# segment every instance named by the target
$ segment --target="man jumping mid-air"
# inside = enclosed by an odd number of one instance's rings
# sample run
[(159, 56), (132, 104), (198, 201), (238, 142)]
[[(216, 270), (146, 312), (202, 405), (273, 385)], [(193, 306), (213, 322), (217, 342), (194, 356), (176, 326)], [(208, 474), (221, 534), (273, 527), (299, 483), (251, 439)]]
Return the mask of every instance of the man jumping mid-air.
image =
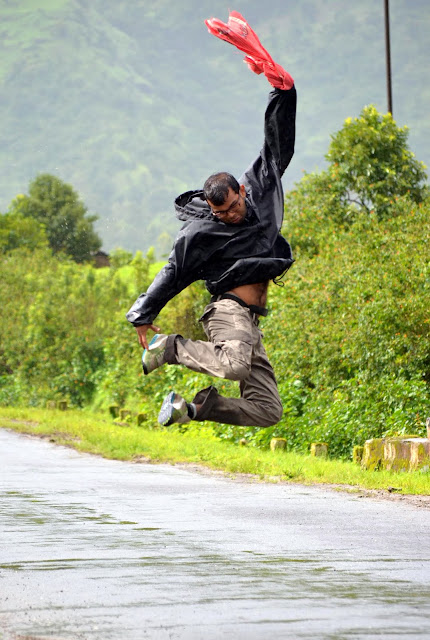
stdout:
[[(280, 232), (283, 217), (284, 201), (281, 178), (293, 155), (295, 134), (296, 93), (293, 80), (285, 70), (273, 61), (243, 17), (232, 11), (227, 25), (216, 19), (206, 20), (209, 32), (245, 51), (247, 65), (257, 74), (264, 73), (273, 87), (265, 114), (264, 143), (259, 155), (238, 181), (229, 173), (223, 172), (212, 175), (207, 179), (202, 190), (189, 191), (176, 198), (175, 205), (177, 216), (184, 224), (176, 239), (167, 264), (158, 274), (145, 294), (140, 295), (126, 316), (136, 329), (139, 341), (144, 350), (141, 358), (145, 375), (164, 364), (183, 365), (194, 371), (240, 382), (240, 399), (221, 396), (213, 385), (203, 389), (189, 402), (172, 390), (162, 403), (158, 419), (161, 425), (207, 420), (234, 425), (268, 427), (281, 420), (282, 408), (274, 373), (262, 344), (262, 335), (258, 327), (260, 316), (267, 316), (266, 304), (269, 281), (278, 279), (293, 263), (291, 248)], [(192, 341), (177, 334), (165, 335), (152, 323), (168, 301), (193, 282), (201, 278), (212, 296), (200, 319), (209, 341)], [(157, 332), (148, 345), (147, 334), (149, 329)]]

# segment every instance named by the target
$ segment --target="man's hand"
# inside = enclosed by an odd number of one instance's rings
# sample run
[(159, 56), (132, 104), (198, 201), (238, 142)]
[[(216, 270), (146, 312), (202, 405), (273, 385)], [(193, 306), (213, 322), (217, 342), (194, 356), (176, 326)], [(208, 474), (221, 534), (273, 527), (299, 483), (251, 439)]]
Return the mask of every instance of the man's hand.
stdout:
[(148, 330), (149, 329), (150, 329), (156, 333), (160, 331), (160, 328), (152, 324), (145, 324), (143, 325), (137, 326), (135, 327), (138, 335), (138, 338), (139, 342), (144, 349), (148, 349), (148, 343), (146, 335)]

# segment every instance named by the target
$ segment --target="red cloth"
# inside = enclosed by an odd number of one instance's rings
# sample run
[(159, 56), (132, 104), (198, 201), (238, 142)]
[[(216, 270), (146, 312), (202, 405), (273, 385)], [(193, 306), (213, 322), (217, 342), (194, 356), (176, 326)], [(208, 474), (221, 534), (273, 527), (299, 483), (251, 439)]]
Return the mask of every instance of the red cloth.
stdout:
[(264, 73), (271, 85), (277, 88), (284, 89), (289, 89), (293, 86), (294, 81), (290, 74), (284, 70), (281, 66), (274, 62), (271, 56), (261, 44), (258, 37), (243, 17), (237, 11), (231, 11), (229, 15), (228, 23), (226, 24), (215, 18), (208, 19), (204, 22), (208, 28), (209, 32), (217, 37), (226, 41), (235, 46), (246, 54), (244, 60), (252, 71), (257, 74)]

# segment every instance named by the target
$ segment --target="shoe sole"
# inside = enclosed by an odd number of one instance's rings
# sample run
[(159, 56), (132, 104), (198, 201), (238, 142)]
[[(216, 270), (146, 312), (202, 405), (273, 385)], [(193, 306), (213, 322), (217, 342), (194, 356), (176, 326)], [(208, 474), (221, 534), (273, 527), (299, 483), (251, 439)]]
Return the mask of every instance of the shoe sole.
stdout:
[(158, 423), (164, 426), (168, 426), (173, 423), (172, 418), (172, 414), (174, 409), (173, 404), (175, 397), (175, 392), (171, 392), (166, 397), (163, 402), (158, 416)]
[[(143, 360), (144, 357), (147, 351), (146, 349), (145, 349), (142, 354), (142, 366), (144, 374), (144, 375), (148, 375), (150, 372), (147, 367)], [(148, 345), (149, 348), (153, 342), (158, 338), (159, 334), (155, 334), (151, 340)]]

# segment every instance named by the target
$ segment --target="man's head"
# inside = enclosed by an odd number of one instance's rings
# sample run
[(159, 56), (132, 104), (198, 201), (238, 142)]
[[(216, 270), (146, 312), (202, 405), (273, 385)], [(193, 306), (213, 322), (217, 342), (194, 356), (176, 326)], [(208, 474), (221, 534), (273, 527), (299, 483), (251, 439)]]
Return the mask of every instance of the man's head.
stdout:
[(246, 213), (246, 208), (245, 197), (246, 193), (244, 185), (240, 185), (232, 175), (226, 172), (222, 172), (211, 175), (206, 181), (204, 185), (204, 195), (211, 209), (213, 215), (228, 224), (238, 224), (244, 221)]

